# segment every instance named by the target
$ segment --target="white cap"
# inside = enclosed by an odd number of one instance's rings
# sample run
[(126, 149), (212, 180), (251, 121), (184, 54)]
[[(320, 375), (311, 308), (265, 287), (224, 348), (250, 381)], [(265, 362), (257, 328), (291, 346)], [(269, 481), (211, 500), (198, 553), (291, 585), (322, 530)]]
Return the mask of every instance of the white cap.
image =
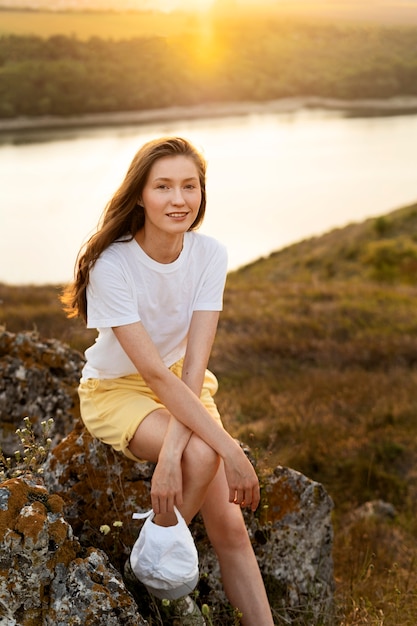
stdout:
[(198, 563), (198, 553), (191, 533), (184, 519), (176, 507), (174, 507), (177, 518), (177, 525), (166, 527), (153, 523), (154, 512), (152, 510), (144, 514), (133, 514), (133, 519), (147, 518), (133, 547), (130, 557), (130, 561), (132, 569), (137, 578), (143, 583), (149, 592), (159, 598), (174, 600), (192, 592), (196, 586), (199, 578)]

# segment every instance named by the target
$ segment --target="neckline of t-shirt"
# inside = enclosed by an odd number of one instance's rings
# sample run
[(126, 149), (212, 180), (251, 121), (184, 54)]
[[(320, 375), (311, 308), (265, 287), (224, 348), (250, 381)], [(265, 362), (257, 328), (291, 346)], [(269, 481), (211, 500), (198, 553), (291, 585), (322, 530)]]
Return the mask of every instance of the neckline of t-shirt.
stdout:
[(192, 234), (188, 232), (184, 234), (183, 247), (177, 259), (170, 263), (161, 263), (149, 257), (134, 237), (131, 242), (136, 255), (143, 264), (152, 269), (157, 269), (161, 273), (169, 273), (179, 268), (184, 263), (185, 254), (190, 242), (189, 234)]

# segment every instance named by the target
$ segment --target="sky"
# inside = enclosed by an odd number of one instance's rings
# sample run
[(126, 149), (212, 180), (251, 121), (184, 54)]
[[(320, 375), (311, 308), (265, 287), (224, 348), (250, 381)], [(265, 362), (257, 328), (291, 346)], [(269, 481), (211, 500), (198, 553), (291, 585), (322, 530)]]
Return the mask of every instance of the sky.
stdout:
[[(76, 9), (107, 8), (120, 9), (155, 9), (165, 11), (169, 11), (177, 9), (192, 9), (205, 10), (209, 8), (215, 0), (0, 0), (0, 7), (15, 8), (21, 7), (57, 9), (69, 8)], [(223, 2), (228, 2), (228, 0), (223, 0)]]
[(250, 6), (255, 7), (267, 6), (272, 7), (286, 6), (295, 8), (302, 5), (313, 7), (317, 5), (326, 6), (348, 5), (368, 7), (374, 5), (388, 5), (392, 7), (404, 8), (417, 5), (417, 0), (0, 0), (0, 7), (25, 7), (59, 9), (65, 8), (82, 9), (100, 8), (127, 9), (155, 9), (167, 12), (178, 9), (197, 10), (204, 11), (214, 5), (226, 8), (233, 6), (237, 8)]
[(251, 6), (256, 8), (267, 7), (283, 8), (287, 10), (292, 8), (298, 12), (303, 10), (303, 5), (307, 10), (327, 7), (336, 9), (342, 5), (346, 8), (353, 7), (367, 9), (378, 6), (398, 10), (417, 7), (417, 0), (0, 0), (0, 7), (7, 8), (18, 8), (27, 7), (41, 9), (119, 9), (124, 10), (128, 9), (147, 10), (151, 9), (169, 12), (178, 9), (204, 11), (215, 5), (219, 8), (229, 8), (233, 7), (237, 9)]

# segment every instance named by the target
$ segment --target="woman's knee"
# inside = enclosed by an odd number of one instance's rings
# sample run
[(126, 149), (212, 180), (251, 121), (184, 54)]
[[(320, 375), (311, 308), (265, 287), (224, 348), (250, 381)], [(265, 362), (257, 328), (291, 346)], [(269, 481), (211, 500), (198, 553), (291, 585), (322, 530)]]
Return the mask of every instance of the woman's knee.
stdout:
[[(248, 533), (241, 511), (238, 509), (236, 510), (231, 510), (229, 515), (220, 516), (215, 523), (210, 523), (210, 530), (209, 534), (211, 543), (217, 552), (239, 551), (243, 551), (251, 545)], [(229, 504), (230, 507), (235, 507), (237, 505)]]
[(183, 465), (184, 471), (189, 471), (202, 477), (207, 476), (211, 480), (215, 475), (218, 469), (220, 461), (218, 454), (199, 437), (193, 433), (183, 453)]

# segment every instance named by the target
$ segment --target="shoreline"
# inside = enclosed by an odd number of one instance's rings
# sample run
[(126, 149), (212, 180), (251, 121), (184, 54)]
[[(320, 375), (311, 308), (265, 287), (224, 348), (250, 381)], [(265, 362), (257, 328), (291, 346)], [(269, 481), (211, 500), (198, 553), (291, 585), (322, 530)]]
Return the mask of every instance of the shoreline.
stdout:
[(243, 102), (204, 104), (189, 106), (176, 106), (151, 110), (88, 114), (73, 116), (55, 116), (21, 117), (0, 119), (0, 135), (34, 131), (65, 130), (103, 127), (145, 125), (154, 123), (195, 119), (207, 119), (219, 117), (231, 117), (256, 114), (293, 113), (304, 109), (311, 110), (319, 109), (323, 110), (344, 112), (348, 115), (368, 117), (377, 116), (390, 116), (417, 113), (417, 96), (399, 96), (383, 99), (340, 100), (315, 96), (286, 98), (263, 102)]

